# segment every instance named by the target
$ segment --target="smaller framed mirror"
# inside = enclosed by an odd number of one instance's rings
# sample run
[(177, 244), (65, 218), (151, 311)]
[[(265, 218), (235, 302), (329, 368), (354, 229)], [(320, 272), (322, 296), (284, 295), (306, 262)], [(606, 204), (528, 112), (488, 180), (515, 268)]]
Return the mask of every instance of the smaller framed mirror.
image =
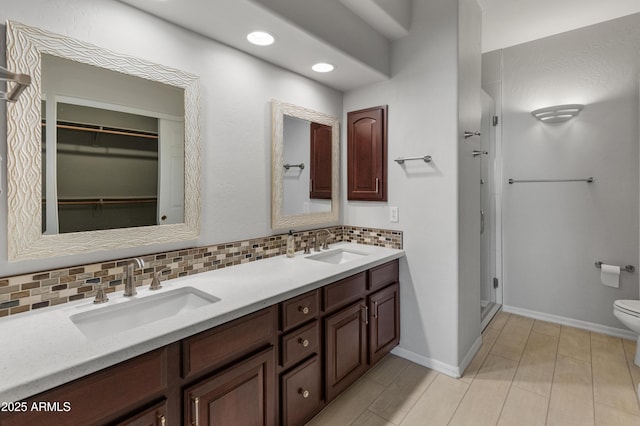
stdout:
[(338, 118), (299, 106), (272, 100), (272, 229), (283, 229), (301, 226), (337, 222), (339, 218), (339, 123)]

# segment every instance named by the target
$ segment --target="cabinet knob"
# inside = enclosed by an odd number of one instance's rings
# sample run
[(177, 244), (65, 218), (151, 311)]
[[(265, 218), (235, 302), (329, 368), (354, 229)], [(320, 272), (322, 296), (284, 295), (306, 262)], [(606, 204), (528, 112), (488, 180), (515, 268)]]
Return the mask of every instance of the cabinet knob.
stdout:
[(309, 391), (301, 388), (298, 391), (301, 396), (306, 399), (306, 397), (307, 399), (310, 395)]
[(303, 307), (304, 306), (299, 306), (298, 309), (301, 313), (305, 315), (309, 313), (309, 308), (307, 306)]
[(166, 419), (164, 415), (158, 415), (157, 420), (158, 418), (158, 425), (161, 426), (166, 426)]
[(298, 342), (305, 348), (309, 346), (309, 339), (299, 338)]

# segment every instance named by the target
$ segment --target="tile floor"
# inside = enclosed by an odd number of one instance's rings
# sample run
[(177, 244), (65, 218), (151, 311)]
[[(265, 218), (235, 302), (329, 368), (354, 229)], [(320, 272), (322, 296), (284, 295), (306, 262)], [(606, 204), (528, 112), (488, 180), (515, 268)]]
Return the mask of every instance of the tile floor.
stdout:
[(368, 426), (445, 425), (517, 425), (580, 425), (640, 425), (640, 408), (635, 390), (640, 383), (640, 368), (634, 365), (635, 342), (500, 312), (483, 332), (483, 344), (461, 379), (454, 379), (390, 354), (315, 417), (308, 425), (364, 425)]

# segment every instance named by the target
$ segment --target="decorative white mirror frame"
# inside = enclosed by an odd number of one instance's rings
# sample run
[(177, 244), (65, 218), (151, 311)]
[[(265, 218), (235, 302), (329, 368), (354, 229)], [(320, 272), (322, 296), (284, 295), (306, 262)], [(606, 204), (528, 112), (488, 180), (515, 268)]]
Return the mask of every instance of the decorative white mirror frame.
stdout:
[[(8, 223), (8, 261), (36, 259), (181, 241), (194, 240), (199, 237), (200, 223), (200, 183), (199, 80), (197, 76), (138, 58), (117, 53), (77, 40), (11, 21), (7, 21), (7, 67), (12, 71), (30, 75), (32, 82), (15, 103), (7, 103), (7, 171)], [(184, 223), (48, 235), (42, 235), (41, 81), (41, 57), (43, 53), (155, 81), (184, 89), (185, 167)]]
[[(323, 224), (338, 221), (340, 208), (339, 195), (339, 165), (340, 161), (339, 124), (338, 118), (295, 105), (273, 100), (272, 101), (272, 229), (285, 229), (300, 226)], [(284, 120), (284, 115), (329, 126), (332, 128), (332, 158), (331, 171), (332, 181), (331, 210), (327, 212), (308, 213), (292, 215), (284, 215), (284, 164), (283, 160), (284, 142), (283, 138)]]

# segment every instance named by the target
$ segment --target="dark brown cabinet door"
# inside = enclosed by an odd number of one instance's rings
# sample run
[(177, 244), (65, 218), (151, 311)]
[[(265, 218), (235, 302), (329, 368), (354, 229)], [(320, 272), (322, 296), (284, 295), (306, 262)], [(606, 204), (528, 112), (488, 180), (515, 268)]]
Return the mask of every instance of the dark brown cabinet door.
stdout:
[(317, 199), (331, 199), (332, 187), (332, 130), (331, 126), (323, 125), (318, 123), (312, 122), (310, 126), (310, 198)]
[(319, 411), (323, 403), (322, 392), (321, 362), (319, 356), (317, 355), (281, 376), (281, 388), (282, 412), (281, 423), (284, 425), (298, 426), (303, 424)]
[(275, 384), (274, 349), (270, 348), (242, 362), (237, 363), (228, 369), (185, 390), (185, 418), (186, 424), (195, 426), (212, 425), (236, 425), (251, 426), (274, 425), (276, 417), (275, 408)]
[(117, 426), (167, 426), (167, 402), (165, 401), (132, 416), (118, 423)]
[(325, 377), (327, 402), (331, 400), (343, 390), (351, 384), (365, 372), (367, 368), (367, 320), (366, 307), (362, 298), (361, 300), (341, 310), (325, 319), (326, 365)]
[(369, 324), (369, 361), (372, 366), (386, 355), (389, 351), (399, 343), (400, 335), (399, 300), (399, 285), (396, 283), (385, 288), (369, 296), (369, 301), (368, 305), (371, 318)]
[(357, 111), (349, 112), (347, 116), (348, 160), (348, 200), (374, 201), (387, 201), (387, 105)]

